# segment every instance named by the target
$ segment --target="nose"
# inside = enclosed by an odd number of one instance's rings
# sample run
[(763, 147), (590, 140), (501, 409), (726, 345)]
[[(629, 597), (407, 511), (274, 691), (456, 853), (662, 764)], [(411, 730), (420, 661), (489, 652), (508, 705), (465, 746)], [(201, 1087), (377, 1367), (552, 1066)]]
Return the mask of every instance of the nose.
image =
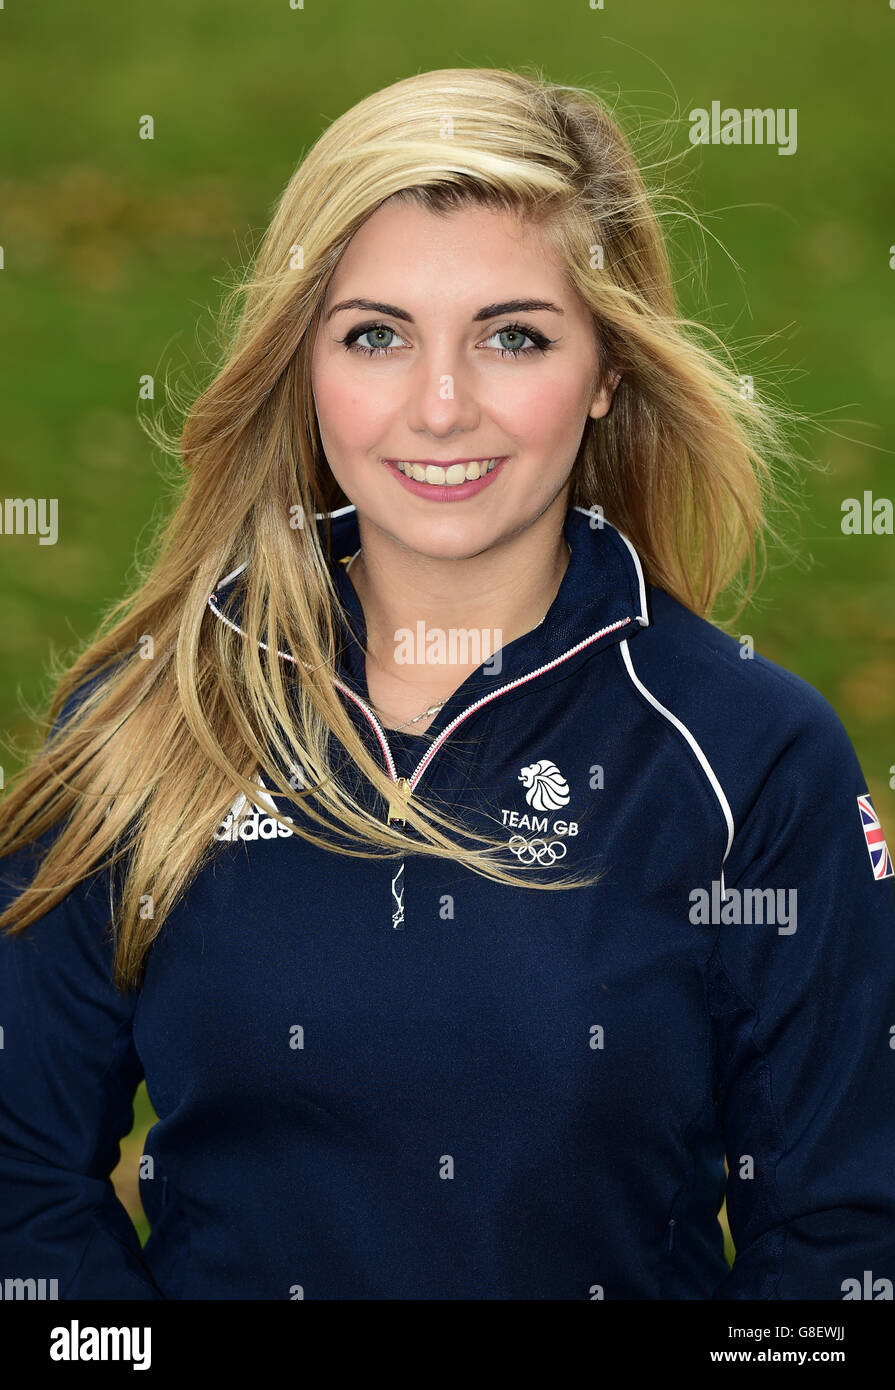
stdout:
[(406, 407), (407, 422), (410, 429), (437, 437), (447, 437), (455, 433), (475, 430), (481, 418), (481, 412), (476, 396), (472, 369), (451, 353), (444, 350), (421, 354), (407, 380), (408, 392)]

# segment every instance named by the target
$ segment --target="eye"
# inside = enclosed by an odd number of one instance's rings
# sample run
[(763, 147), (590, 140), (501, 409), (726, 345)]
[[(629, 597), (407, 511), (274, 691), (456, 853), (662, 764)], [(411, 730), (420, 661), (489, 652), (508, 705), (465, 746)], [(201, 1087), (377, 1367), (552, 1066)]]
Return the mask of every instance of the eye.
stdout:
[[(519, 324), (509, 324), (494, 332), (486, 342), (490, 342), (492, 338), (507, 338), (517, 340), (510, 345), (498, 344), (497, 351), (504, 357), (517, 357), (536, 352), (544, 353), (549, 350), (555, 340), (551, 340), (537, 330), (525, 327)], [(523, 346), (517, 341), (521, 339), (529, 339), (530, 346)]]
[[(338, 341), (349, 351), (358, 352), (368, 356), (387, 356), (395, 349), (395, 339), (399, 345), (408, 346), (393, 329), (382, 322), (356, 326)], [(485, 342), (489, 343), (494, 338), (515, 340), (508, 345), (499, 342), (496, 349), (503, 358), (526, 356), (533, 352), (546, 353), (555, 341), (533, 328), (515, 324), (508, 324), (497, 330)], [(364, 343), (363, 338), (370, 338), (372, 342)], [(522, 345), (528, 339), (528, 346)]]
[[(387, 355), (392, 349), (394, 345), (391, 340), (397, 337), (399, 342), (404, 342), (393, 329), (384, 324), (376, 323), (356, 327), (348, 332), (345, 337), (339, 340), (348, 350), (362, 353), (369, 356), (378, 355)], [(374, 338), (373, 346), (364, 344), (359, 340), (368, 335)], [(387, 341), (374, 341), (382, 336), (386, 337)]]

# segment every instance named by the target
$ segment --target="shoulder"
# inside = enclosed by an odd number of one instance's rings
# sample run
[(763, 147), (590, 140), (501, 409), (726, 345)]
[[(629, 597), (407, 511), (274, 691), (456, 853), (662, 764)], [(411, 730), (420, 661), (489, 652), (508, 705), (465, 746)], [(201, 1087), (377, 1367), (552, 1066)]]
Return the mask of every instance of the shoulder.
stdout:
[(622, 654), (628, 677), (639, 697), (651, 705), (657, 717), (663, 718), (686, 739), (685, 729), (711, 767), (732, 804), (743, 814), (771, 773), (779, 765), (821, 781), (835, 761), (858, 782), (861, 775), (850, 739), (838, 714), (828, 700), (806, 680), (769, 659), (690, 610), (662, 590), (650, 587), (647, 594), (651, 624), (635, 635)]
[(729, 716), (748, 711), (751, 717), (786, 724), (795, 729), (803, 722), (827, 724), (831, 728), (840, 721), (830, 702), (805, 679), (754, 650), (752, 641), (733, 636), (691, 611), (662, 590), (648, 588), (650, 623), (629, 646), (634, 666), (648, 672), (668, 694), (694, 711), (707, 710), (721, 700)]
[[(62, 701), (61, 705), (52, 722), (47, 738), (51, 738), (71, 721), (71, 720), (94, 693), (100, 690), (113, 673), (119, 663), (115, 662), (111, 665), (105, 665), (101, 667), (92, 666), (66, 697)], [(53, 707), (57, 703), (54, 698)]]

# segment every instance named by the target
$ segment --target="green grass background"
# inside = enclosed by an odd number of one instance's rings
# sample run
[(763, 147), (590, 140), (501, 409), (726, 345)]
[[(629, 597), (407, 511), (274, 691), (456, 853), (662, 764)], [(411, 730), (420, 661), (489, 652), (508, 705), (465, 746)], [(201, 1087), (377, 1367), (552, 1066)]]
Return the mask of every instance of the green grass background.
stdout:
[[(67, 654), (93, 631), (104, 608), (128, 588), (136, 545), (144, 544), (167, 497), (159, 462), (136, 420), (138, 378), (152, 372), (160, 389), (166, 367), (204, 381), (203, 357), (222, 285), (257, 242), (297, 161), (326, 124), (364, 95), (412, 72), (436, 67), (538, 65), (552, 79), (591, 86), (616, 102), (633, 140), (678, 114), (665, 148), (681, 157), (672, 172), (709, 231), (704, 272), (693, 273), (696, 240), (684, 217), (668, 222), (683, 308), (718, 331), (758, 383), (779, 378), (793, 406), (822, 416), (826, 428), (807, 439), (807, 452), (824, 466), (807, 477), (797, 565), (780, 553), (737, 629), (754, 637), (756, 649), (810, 681), (836, 706), (853, 739), (885, 828), (895, 833), (890, 769), (895, 765), (895, 537), (841, 535), (840, 503), (867, 490), (893, 498), (891, 384), (895, 375), (889, 249), (895, 241), (891, 148), (895, 15), (883, 0), (848, 7), (822, 0), (721, 7), (707, 0), (589, 6), (587, 0), (474, 4), (307, 0), (303, 9), (245, 0), (25, 6), (12, 0), (0, 14), (5, 79), (0, 86), (0, 241), (2, 245), (2, 495), (59, 498), (59, 544), (39, 547), (35, 537), (0, 536), (0, 729), (26, 740), (33, 731), (20, 703), (47, 697), (47, 653)], [(789, 158), (768, 147), (689, 146), (687, 112), (717, 99), (727, 106), (798, 108), (798, 152)], [(137, 1162), (153, 1113), (142, 1085), (114, 1181), (144, 1240), (148, 1231), (137, 1193)], [(155, 140), (137, 139), (139, 117), (154, 115)]]

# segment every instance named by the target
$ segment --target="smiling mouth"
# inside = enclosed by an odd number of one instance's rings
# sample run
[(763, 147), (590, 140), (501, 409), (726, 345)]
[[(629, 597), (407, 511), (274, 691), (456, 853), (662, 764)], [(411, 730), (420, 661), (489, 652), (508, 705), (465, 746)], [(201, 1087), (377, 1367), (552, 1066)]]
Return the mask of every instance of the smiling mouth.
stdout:
[(422, 464), (399, 460), (388, 460), (407, 477), (419, 482), (437, 485), (458, 486), (466, 482), (476, 480), (491, 472), (501, 460), (501, 456), (489, 459), (473, 460), (467, 463), (457, 463), (444, 467), (432, 464)]

